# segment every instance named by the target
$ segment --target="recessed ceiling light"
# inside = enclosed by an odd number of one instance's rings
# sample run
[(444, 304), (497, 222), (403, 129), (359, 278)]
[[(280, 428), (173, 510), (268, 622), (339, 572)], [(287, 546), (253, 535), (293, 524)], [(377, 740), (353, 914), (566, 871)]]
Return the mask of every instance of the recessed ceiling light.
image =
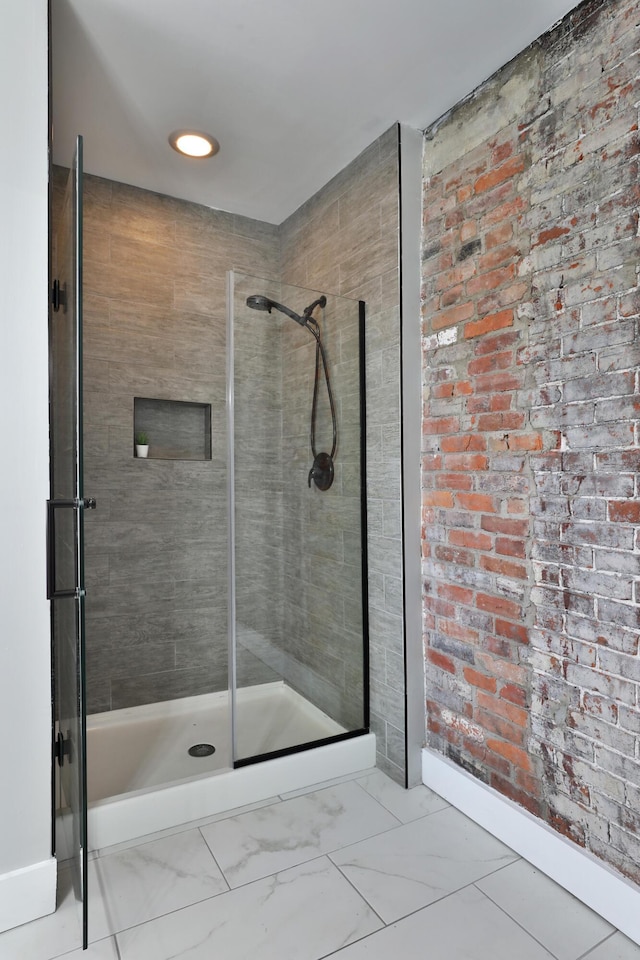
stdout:
[(206, 158), (214, 156), (220, 149), (219, 144), (215, 138), (208, 134), (200, 132), (187, 130), (178, 130), (170, 134), (169, 138), (169, 142), (176, 151), (186, 156), (197, 158)]

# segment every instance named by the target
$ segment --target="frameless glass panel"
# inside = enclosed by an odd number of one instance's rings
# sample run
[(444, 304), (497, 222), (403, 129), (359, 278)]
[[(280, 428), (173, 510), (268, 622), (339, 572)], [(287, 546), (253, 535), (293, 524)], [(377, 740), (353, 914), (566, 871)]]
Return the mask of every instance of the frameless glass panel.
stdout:
[(364, 408), (362, 375), (363, 303), (235, 273), (230, 280), (229, 381), (231, 418), (232, 609), (231, 616), (234, 710), (234, 756), (236, 765), (332, 738), (351, 736), (368, 728), (366, 616), (366, 562), (362, 446)]
[(76, 157), (69, 174), (61, 216), (54, 226), (53, 245), (54, 308), (51, 313), (50, 334), (51, 375), (51, 499), (49, 503), (49, 593), (52, 599), (52, 621), (55, 677), (56, 729), (58, 740), (59, 762), (57, 766), (59, 806), (56, 822), (56, 849), (59, 858), (71, 860), (74, 887), (77, 899), (83, 903), (83, 937), (86, 946), (86, 821), (84, 655), (84, 615), (82, 518), (81, 367), (81, 311), (82, 139), (78, 138)]

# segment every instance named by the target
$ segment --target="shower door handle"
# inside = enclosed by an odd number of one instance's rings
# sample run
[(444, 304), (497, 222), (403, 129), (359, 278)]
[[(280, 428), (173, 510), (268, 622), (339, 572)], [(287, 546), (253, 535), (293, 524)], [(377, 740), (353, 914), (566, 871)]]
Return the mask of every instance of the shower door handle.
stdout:
[(84, 509), (95, 509), (97, 505), (95, 498), (74, 498), (72, 499), (55, 499), (47, 501), (47, 530), (46, 534), (47, 554), (47, 599), (51, 600), (72, 597), (76, 599), (84, 595), (85, 591), (76, 585), (69, 589), (56, 589), (56, 582), (57, 578), (56, 571), (56, 529), (55, 525), (56, 509), (70, 509), (76, 511)]

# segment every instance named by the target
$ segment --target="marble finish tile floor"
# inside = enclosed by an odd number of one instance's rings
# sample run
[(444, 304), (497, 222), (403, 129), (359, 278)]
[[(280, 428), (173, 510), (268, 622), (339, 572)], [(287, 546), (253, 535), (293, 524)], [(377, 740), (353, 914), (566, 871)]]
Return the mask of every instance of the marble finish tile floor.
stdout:
[(81, 952), (79, 919), (67, 869), (60, 868), (59, 907), (55, 914), (0, 935), (0, 960), (233, 960), (389, 960), (513, 960), (640, 960), (640, 948), (485, 831), (423, 786), (405, 792), (378, 770), (370, 770), (271, 799), (264, 805), (238, 810), (99, 851), (90, 863), (90, 948)]

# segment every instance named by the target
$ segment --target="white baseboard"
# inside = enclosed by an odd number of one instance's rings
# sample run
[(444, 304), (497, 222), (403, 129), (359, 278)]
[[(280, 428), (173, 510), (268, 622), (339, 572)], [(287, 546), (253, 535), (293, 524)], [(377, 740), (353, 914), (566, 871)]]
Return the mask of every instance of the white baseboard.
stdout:
[(57, 864), (54, 857), (47, 860), (5, 874), (0, 876), (0, 932), (10, 929), (54, 912), (56, 907)]
[(560, 835), (528, 812), (438, 754), (423, 748), (422, 765), (424, 783), (475, 822), (487, 830), (633, 940), (640, 945), (640, 888), (616, 873), (601, 861)]

